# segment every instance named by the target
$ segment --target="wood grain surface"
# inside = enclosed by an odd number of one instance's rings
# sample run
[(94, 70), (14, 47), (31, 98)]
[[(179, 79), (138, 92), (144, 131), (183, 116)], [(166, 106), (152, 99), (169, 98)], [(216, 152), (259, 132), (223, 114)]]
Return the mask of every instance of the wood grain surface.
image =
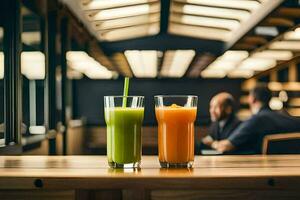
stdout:
[(108, 169), (107, 161), (105, 156), (0, 156), (0, 195), (6, 199), (50, 199), (54, 196), (58, 199), (177, 199), (300, 199), (300, 155), (274, 155), (270, 156), (256, 155), (244, 155), (242, 156), (199, 156), (195, 158), (194, 169), (161, 169), (156, 156), (143, 156), (142, 161), (142, 166), (140, 170), (124, 169)]

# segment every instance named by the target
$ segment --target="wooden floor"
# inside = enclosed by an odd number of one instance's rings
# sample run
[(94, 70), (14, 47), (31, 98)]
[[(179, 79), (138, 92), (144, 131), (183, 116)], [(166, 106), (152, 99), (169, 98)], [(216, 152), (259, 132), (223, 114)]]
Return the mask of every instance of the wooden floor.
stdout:
[(242, 199), (300, 199), (300, 155), (288, 155), (286, 156), (208, 156), (196, 157), (194, 168), (190, 169), (161, 169), (156, 156), (144, 156), (142, 160), (142, 166), (140, 170), (124, 169), (126, 170), (108, 168), (105, 156), (4, 156), (0, 157), (0, 199), (122, 199)]

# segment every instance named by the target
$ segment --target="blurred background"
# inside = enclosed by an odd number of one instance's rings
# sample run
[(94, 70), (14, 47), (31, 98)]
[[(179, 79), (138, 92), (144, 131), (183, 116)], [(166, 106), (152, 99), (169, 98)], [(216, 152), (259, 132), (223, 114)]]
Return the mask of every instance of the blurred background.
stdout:
[(163, 94), (184, 94), (197, 95), (199, 99), (196, 126), (196, 141), (207, 134), (207, 128), (210, 124), (209, 103), (211, 97), (220, 92), (227, 91), (235, 97), (238, 103), (238, 117), (244, 120), (251, 115), (247, 102), (248, 90), (258, 82), (265, 82), (272, 91), (273, 97), (270, 102), (270, 107), (275, 110), (282, 110), (294, 116), (300, 116), (300, 53), (300, 1), (293, 0), (128, 0), (3, 0), (0, 10), (0, 153), (48, 154), (52, 155), (99, 154), (106, 154), (106, 133), (104, 117), (103, 99), (104, 95), (122, 95), (124, 76), (131, 77), (129, 95), (145, 95), (145, 112), (143, 138), (143, 154), (157, 154), (157, 125), (154, 113), (154, 95)]

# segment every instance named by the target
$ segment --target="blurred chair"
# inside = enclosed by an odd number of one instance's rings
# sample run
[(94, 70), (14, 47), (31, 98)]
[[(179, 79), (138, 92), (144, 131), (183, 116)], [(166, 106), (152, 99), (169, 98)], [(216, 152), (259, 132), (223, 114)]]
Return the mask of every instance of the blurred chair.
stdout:
[(262, 150), (262, 154), (266, 155), (269, 154), (300, 154), (300, 133), (284, 133), (280, 134), (276, 134), (266, 135), (263, 139)]

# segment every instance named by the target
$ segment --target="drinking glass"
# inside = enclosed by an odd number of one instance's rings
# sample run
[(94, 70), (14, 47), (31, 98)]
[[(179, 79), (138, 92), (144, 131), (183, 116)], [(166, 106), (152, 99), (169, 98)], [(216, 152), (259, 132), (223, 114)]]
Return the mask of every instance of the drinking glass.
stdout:
[(159, 95), (154, 97), (155, 99), (155, 111), (156, 117), (158, 124), (158, 139), (159, 159), (161, 167), (165, 168), (180, 167), (192, 167), (194, 159), (194, 122), (196, 118), (197, 108), (197, 96), (189, 95)]
[(105, 119), (107, 126), (107, 153), (108, 163), (110, 167), (115, 168), (140, 168), (142, 150), (141, 137), (141, 133), (142, 125), (144, 114), (144, 96), (105, 96), (104, 99), (105, 115)]

